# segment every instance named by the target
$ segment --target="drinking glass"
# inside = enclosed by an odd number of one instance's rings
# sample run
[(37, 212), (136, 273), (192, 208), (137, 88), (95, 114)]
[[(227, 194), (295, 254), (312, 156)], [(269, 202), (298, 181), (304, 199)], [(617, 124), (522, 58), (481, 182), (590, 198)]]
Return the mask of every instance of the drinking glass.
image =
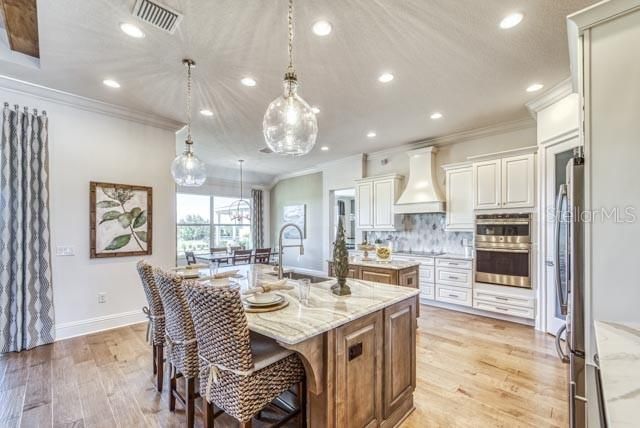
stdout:
[(303, 278), (303, 279), (298, 280), (298, 290), (299, 298), (300, 302), (306, 305), (308, 303), (310, 291), (311, 283), (310, 279)]

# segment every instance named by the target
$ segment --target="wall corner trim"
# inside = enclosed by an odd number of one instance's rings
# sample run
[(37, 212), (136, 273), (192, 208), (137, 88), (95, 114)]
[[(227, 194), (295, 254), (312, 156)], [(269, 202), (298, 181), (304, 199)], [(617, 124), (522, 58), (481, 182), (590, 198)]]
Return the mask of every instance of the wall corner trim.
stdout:
[(0, 88), (4, 89), (10, 92), (29, 95), (42, 100), (75, 108), (86, 111), (105, 115), (135, 122), (174, 132), (177, 132), (185, 125), (181, 122), (160, 116), (97, 100), (55, 89), (20, 80), (4, 75), (0, 75)]
[(63, 323), (58, 323), (55, 325), (56, 341), (67, 339), (75, 337), (112, 329), (143, 322), (147, 319), (141, 310), (130, 311), (82, 320), (74, 321)]

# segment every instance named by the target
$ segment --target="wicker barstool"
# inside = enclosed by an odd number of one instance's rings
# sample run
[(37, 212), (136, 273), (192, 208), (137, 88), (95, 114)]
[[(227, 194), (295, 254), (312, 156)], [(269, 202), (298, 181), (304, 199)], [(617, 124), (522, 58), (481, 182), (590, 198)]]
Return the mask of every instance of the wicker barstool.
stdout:
[[(185, 295), (182, 278), (178, 276), (154, 267), (153, 274), (158, 287), (165, 312), (165, 339), (169, 364), (170, 376), (169, 409), (174, 412), (176, 399), (186, 408), (187, 427), (194, 427), (194, 400), (200, 395), (195, 389), (195, 381), (198, 375), (198, 350), (193, 322)], [(177, 392), (176, 383), (179, 377), (183, 377), (185, 381), (185, 393), (184, 397)]]
[(199, 284), (194, 281), (185, 281), (186, 294), (193, 317), (199, 348), (199, 361), (200, 393), (203, 398), (205, 427), (214, 427), (214, 405), (239, 421), (241, 427), (251, 427), (251, 419), (284, 392), (297, 385), (297, 408), (275, 425), (279, 426), (299, 414), (301, 419), (301, 423), (305, 423), (306, 391), (304, 369), (301, 361), (297, 354), (281, 347), (273, 340), (250, 332), (238, 289), (229, 287), (215, 287)]
[(156, 377), (156, 389), (161, 392), (163, 388), (164, 368), (164, 356), (163, 347), (165, 339), (165, 317), (164, 310), (158, 289), (153, 276), (153, 267), (145, 261), (141, 260), (136, 265), (148, 303), (142, 310), (148, 318), (147, 339), (152, 346), (153, 352), (153, 373)]

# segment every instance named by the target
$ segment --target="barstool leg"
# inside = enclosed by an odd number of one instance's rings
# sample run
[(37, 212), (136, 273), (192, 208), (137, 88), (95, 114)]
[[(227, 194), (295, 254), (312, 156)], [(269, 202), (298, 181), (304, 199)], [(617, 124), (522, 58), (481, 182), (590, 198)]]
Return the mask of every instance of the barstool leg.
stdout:
[(306, 379), (300, 382), (299, 382), (297, 387), (298, 391), (297, 403), (299, 407), (299, 415), (298, 413), (299, 425), (301, 427), (307, 427), (307, 416), (306, 412), (307, 404), (307, 396)]
[(189, 378), (185, 377), (185, 383), (186, 381), (185, 390), (185, 402), (187, 421), (187, 427), (192, 428), (194, 425), (194, 417), (195, 385), (195, 378)]
[(169, 368), (170, 380), (170, 384), (168, 398), (169, 396), (169, 410), (173, 412), (174, 410), (175, 412), (175, 403), (176, 397), (175, 399), (174, 393), (176, 390), (176, 379), (172, 363), (169, 363), (168, 370)]
[(163, 344), (154, 346), (154, 353), (156, 356), (155, 369), (156, 367), (156, 383), (157, 391), (161, 392), (163, 388), (164, 370), (164, 363)]
[(239, 427), (242, 428), (252, 428), (252, 421), (251, 419), (248, 421), (244, 421), (246, 422), (239, 421)]
[(213, 403), (209, 403), (203, 396), (203, 410), (204, 428), (214, 428), (215, 411)]

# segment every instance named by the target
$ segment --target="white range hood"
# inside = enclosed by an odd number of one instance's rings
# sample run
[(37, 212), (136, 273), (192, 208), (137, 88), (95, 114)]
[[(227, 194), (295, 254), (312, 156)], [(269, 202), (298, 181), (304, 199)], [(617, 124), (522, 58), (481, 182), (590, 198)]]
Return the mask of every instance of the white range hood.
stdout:
[(432, 147), (428, 147), (419, 149), (412, 150), (407, 153), (410, 158), (410, 172), (408, 181), (406, 187), (401, 196), (396, 203), (394, 207), (394, 213), (400, 214), (439, 213), (445, 211), (445, 200), (437, 183), (435, 172), (435, 154), (438, 148)]

